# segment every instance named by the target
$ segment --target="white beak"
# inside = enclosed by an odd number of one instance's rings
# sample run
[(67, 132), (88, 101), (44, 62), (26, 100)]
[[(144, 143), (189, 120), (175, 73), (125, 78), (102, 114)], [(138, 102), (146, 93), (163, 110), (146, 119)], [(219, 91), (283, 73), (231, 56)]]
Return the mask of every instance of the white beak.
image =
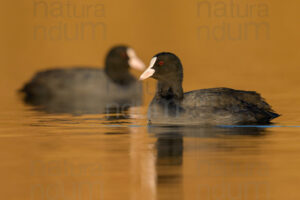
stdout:
[(131, 68), (142, 71), (143, 70), (145, 69), (145, 65), (137, 56), (134, 50), (130, 48), (127, 49), (127, 54), (129, 58), (129, 59), (128, 63)]
[(153, 57), (150, 62), (150, 65), (149, 66), (143, 73), (140, 77), (139, 80), (144, 80), (152, 76), (155, 72), (155, 70), (151, 67), (153, 67), (157, 59), (157, 57)]

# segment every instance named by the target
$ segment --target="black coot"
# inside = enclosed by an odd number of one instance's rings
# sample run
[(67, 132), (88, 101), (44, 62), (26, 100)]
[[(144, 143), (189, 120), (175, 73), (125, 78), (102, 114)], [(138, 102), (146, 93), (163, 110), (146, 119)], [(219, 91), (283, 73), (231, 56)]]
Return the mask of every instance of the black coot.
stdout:
[(133, 49), (126, 46), (116, 46), (109, 51), (106, 57), (104, 69), (100, 69), (87, 67), (77, 67), (66, 69), (61, 68), (51, 69), (37, 73), (20, 91), (25, 93), (25, 101), (31, 104), (44, 106), (45, 110), (49, 112), (54, 112), (63, 113), (68, 112), (93, 113), (97, 113), (105, 111), (109, 108), (114, 108), (120, 106), (129, 106), (133, 104), (137, 105), (141, 103), (142, 93), (142, 85), (134, 76), (130, 74), (130, 68), (141, 70), (145, 69), (143, 62), (137, 57)]
[(177, 56), (171, 53), (159, 53), (153, 57), (148, 68), (140, 77), (140, 81), (150, 77), (158, 80), (157, 91), (149, 107), (148, 112), (149, 124), (166, 125), (232, 125), (255, 124), (268, 124), (273, 119), (279, 116), (279, 115), (275, 113), (259, 94), (253, 91), (244, 91), (225, 88), (216, 88), (196, 90), (184, 93), (182, 88), (183, 74), (182, 64)]

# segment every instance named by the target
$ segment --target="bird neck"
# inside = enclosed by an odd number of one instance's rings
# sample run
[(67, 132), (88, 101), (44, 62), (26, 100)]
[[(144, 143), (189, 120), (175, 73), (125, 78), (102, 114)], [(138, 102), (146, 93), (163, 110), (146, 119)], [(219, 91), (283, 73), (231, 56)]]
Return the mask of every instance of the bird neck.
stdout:
[(179, 101), (183, 100), (183, 93), (182, 82), (180, 81), (169, 82), (163, 81), (159, 81), (157, 86), (157, 90), (156, 97), (161, 98), (168, 100), (172, 100), (173, 99)]

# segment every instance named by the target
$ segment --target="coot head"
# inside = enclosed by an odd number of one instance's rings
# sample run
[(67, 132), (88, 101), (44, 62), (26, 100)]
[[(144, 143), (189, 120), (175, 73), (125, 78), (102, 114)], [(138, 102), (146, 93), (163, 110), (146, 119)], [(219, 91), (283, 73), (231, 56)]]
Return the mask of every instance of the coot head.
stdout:
[(175, 54), (167, 52), (163, 52), (155, 55), (151, 60), (150, 65), (140, 77), (140, 80), (144, 80), (150, 77), (154, 78), (154, 79), (158, 80), (157, 95), (155, 96), (170, 100), (183, 100), (183, 91), (182, 87), (183, 75), (183, 70), (182, 65), (179, 58)]
[(164, 52), (157, 54), (151, 59), (149, 67), (146, 69), (144, 73), (140, 76), (140, 80), (144, 80), (150, 77), (162, 82), (180, 82), (181, 84), (183, 77), (183, 69), (180, 60), (175, 54), (167, 52)]
[(105, 68), (104, 68), (107, 75), (116, 83), (123, 85), (129, 84), (133, 79), (129, 72), (130, 68), (136, 69), (139, 70), (144, 70), (145, 66), (143, 62), (138, 58), (135, 52), (132, 48), (129, 47), (124, 45), (120, 45), (112, 48), (111, 49), (107, 54), (105, 62)]
[(110, 50), (107, 54), (105, 62), (105, 67), (108, 68), (114, 66), (118, 67), (120, 71), (125, 69), (129, 70), (129, 68), (131, 68), (139, 70), (143, 70), (145, 69), (145, 65), (144, 64), (137, 56), (134, 50), (131, 48), (127, 46), (123, 45), (119, 45), (112, 48)]

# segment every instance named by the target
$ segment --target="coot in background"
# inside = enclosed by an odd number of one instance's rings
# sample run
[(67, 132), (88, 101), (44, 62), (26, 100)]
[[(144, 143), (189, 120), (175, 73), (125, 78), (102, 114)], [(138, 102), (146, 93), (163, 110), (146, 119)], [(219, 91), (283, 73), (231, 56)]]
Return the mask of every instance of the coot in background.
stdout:
[(179, 58), (172, 53), (167, 53), (163, 52), (158, 54), (153, 57), (148, 68), (140, 77), (140, 81), (151, 77), (159, 81), (158, 82), (157, 91), (149, 107), (148, 112), (149, 123), (161, 125), (232, 125), (255, 124), (268, 124), (273, 119), (279, 116), (271, 108), (258, 93), (251, 91), (236, 90), (228, 88), (216, 88), (196, 90), (184, 93), (182, 88), (183, 74), (183, 69)]
[(106, 56), (104, 69), (100, 69), (88, 67), (76, 67), (67, 69), (59, 68), (51, 69), (37, 73), (20, 91), (25, 93), (25, 101), (28, 103), (41, 106), (45, 111), (53, 113), (78, 113), (82, 114), (89, 113), (99, 113), (110, 111), (119, 111), (127, 108), (131, 106), (140, 105), (142, 100), (142, 84), (134, 76), (130, 74), (130, 68), (141, 70), (145, 69), (144, 63), (138, 58), (133, 49), (126, 46), (116, 46), (111, 49)]

